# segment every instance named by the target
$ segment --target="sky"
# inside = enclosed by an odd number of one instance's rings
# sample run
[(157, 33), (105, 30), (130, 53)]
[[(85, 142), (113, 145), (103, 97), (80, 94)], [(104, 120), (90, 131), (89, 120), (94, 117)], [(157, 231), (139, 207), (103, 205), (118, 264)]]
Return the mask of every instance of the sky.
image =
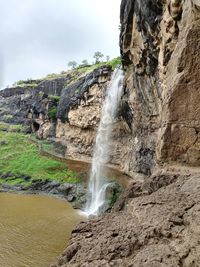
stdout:
[(72, 60), (79, 62), (85, 59), (92, 63), (94, 51), (101, 51), (105, 56), (109, 55), (111, 58), (119, 56), (119, 32), (118, 28), (119, 24), (119, 13), (121, 0), (19, 0), (0, 0), (0, 16), (1, 20), (0, 27), (0, 88), (3, 88), (14, 83), (14, 82), (22, 79), (39, 78), (51, 73), (59, 73), (67, 68), (67, 63)]

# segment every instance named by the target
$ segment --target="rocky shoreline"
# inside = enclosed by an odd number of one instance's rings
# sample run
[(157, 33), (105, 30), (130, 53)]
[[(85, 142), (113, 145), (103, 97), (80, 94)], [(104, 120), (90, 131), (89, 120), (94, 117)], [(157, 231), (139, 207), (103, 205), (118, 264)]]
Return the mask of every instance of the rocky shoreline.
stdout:
[[(85, 205), (87, 197), (87, 191), (86, 184), (82, 183), (75, 183), (77, 184), (69, 183), (59, 183), (58, 181), (52, 180), (53, 181), (37, 179), (32, 180), (30, 184), (20, 184), (12, 185), (2, 182), (3, 179), (1, 175), (0, 193), (1, 192), (10, 192), (26, 194), (44, 194), (55, 197), (58, 197), (70, 202), (75, 209), (83, 209)], [(27, 182), (32, 178), (25, 176), (24, 175), (23, 179)], [(6, 179), (8, 178), (8, 174), (3, 177), (7, 177)], [(13, 180), (13, 176), (11, 179)], [(20, 178), (22, 178), (21, 175)]]
[[(62, 183), (58, 181), (54, 180), (44, 179), (33, 179), (29, 176), (24, 175), (20, 175), (20, 177), (16, 176), (10, 172), (6, 174), (0, 174), (0, 192), (11, 192), (23, 194), (43, 194), (55, 197), (58, 197), (63, 199), (70, 203), (76, 209), (84, 210), (88, 196), (88, 192), (87, 183), (84, 179), (80, 182), (74, 183)], [(116, 181), (112, 181), (108, 187), (106, 192), (107, 196), (107, 200), (103, 206), (101, 213), (109, 211), (112, 207), (120, 195), (123, 191), (123, 187), (120, 183)], [(17, 183), (19, 178), (24, 180), (24, 182)]]

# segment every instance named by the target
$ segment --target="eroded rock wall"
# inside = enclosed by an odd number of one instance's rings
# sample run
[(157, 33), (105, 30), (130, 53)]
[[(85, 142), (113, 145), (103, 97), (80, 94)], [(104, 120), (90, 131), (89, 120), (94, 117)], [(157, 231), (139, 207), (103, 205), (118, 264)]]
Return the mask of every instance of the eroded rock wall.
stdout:
[(200, 105), (199, 107), (200, 95), (199, 63), (200, 51), (199, 46), (200, 22), (199, 18), (200, 14), (200, 5), (199, 1), (185, 0), (187, 1), (175, 0), (167, 1), (145, 0), (127, 1), (123, 0), (121, 6), (121, 31), (120, 42), (123, 65), (126, 70), (126, 88), (128, 103), (132, 113), (131, 127), (133, 136), (132, 151), (132, 155), (131, 166), (137, 171), (144, 167), (142, 164), (143, 160), (151, 171), (157, 162), (160, 164), (173, 161), (186, 164), (200, 166), (199, 134), (200, 118)]
[(72, 78), (66, 75), (66, 77), (60, 78), (37, 80), (31, 80), (23, 81), (23, 86), (14, 86), (0, 91), (0, 121), (10, 123), (31, 125), (35, 120), (35, 123), (42, 123), (48, 121), (48, 115), (47, 117), (48, 110), (56, 104), (54, 96), (59, 97), (63, 88), (67, 82)]
[[(91, 159), (92, 151), (98, 125), (100, 118), (102, 104), (107, 86), (110, 80), (112, 70), (110, 66), (106, 66), (95, 70), (88, 74), (85, 74), (80, 71), (71, 76), (67, 84), (62, 88), (58, 102), (50, 106), (51, 102), (48, 98), (44, 98), (38, 105), (37, 109), (30, 109), (29, 117), (33, 124), (33, 129), (36, 122), (39, 126), (38, 129), (34, 128), (38, 137), (42, 139), (50, 138), (57, 143), (58, 146), (62, 148), (60, 152), (60, 156), (69, 157), (86, 161)], [(52, 106), (54, 109), (54, 120), (50, 117)]]
[[(170, 36), (166, 37), (170, 22), (175, 16), (176, 24), (171, 28), (173, 32), (173, 27), (177, 27), (176, 45), (173, 46), (170, 58), (165, 69), (161, 74), (163, 75), (162, 98), (161, 125), (158, 137), (158, 151), (157, 156), (159, 160), (163, 161), (167, 160), (172, 161), (176, 161), (196, 166), (200, 166), (200, 141), (199, 137), (200, 123), (200, 76), (200, 64), (199, 60), (200, 56), (200, 1), (191, 1), (179, 1), (179, 5), (173, 7), (173, 0), (170, 4), (164, 15), (168, 17), (171, 16), (169, 21), (163, 21), (161, 28), (161, 33), (164, 37), (164, 48), (161, 46), (161, 54), (164, 54), (167, 46), (170, 49), (168, 44), (173, 37), (170, 40)], [(163, 64), (162, 60), (159, 64)]]
[(111, 76), (107, 76), (106, 80), (92, 84), (89, 90), (85, 91), (80, 99), (77, 99), (77, 103), (73, 106), (69, 105), (69, 107), (64, 99), (61, 103), (64, 112), (63, 116), (65, 120), (61, 118), (57, 120), (56, 131), (56, 140), (64, 145), (66, 149), (65, 156), (69, 156), (73, 158), (85, 160), (90, 160), (91, 158), (93, 146), (95, 140), (97, 128), (100, 120), (102, 103), (104, 98), (104, 96), (110, 77)]

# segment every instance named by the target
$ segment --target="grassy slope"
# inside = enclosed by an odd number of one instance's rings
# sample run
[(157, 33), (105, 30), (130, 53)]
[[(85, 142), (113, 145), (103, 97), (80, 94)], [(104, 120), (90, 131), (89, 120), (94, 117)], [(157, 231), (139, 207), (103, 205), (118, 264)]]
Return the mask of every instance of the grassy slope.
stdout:
[(25, 181), (19, 177), (23, 175), (31, 176), (32, 179), (43, 179), (56, 180), (60, 182), (69, 182), (74, 183), (79, 182), (79, 180), (74, 172), (70, 171), (64, 163), (40, 155), (39, 149), (36, 145), (29, 142), (29, 138), (28, 136), (18, 132), (12, 132), (0, 131), (0, 170), (1, 174), (5, 174), (10, 172), (20, 179), (10, 180), (9, 183), (16, 184)]

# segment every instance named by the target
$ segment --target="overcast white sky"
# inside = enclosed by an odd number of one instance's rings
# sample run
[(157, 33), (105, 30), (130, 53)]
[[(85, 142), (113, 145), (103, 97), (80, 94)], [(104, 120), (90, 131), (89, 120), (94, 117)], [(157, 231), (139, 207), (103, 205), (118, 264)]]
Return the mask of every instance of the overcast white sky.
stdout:
[(0, 45), (0, 88), (4, 87), (20, 79), (37, 78), (44, 76), (49, 73), (56, 73), (66, 69), (68, 61), (73, 60), (80, 62), (84, 59), (91, 61), (95, 51), (101, 51), (103, 54), (108, 55), (112, 58), (119, 55), (118, 39), (119, 33), (118, 27), (119, 23), (119, 12), (121, 0), (25, 0), (0, 0), (0, 36), (1, 40)]

